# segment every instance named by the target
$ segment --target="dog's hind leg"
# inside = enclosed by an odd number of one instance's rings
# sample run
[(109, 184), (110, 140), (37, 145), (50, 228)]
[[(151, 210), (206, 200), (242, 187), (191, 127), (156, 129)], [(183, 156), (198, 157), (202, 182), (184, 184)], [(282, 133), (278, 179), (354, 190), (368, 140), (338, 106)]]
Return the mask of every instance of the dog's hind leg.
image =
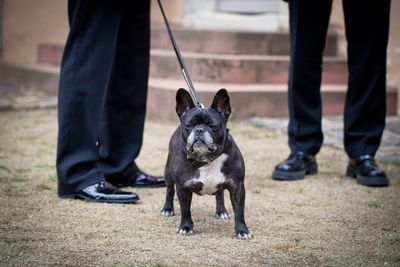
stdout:
[(229, 215), (227, 211), (226, 210), (224, 203), (224, 191), (222, 190), (218, 192), (215, 197), (216, 199), (216, 209), (215, 216), (216, 218), (226, 220), (224, 219), (229, 219)]

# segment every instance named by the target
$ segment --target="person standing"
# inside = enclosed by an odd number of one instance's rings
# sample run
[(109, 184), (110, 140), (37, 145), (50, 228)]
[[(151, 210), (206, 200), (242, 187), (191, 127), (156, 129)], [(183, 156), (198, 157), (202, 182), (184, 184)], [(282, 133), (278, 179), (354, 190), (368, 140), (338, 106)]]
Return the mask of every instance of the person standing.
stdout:
[(141, 149), (147, 98), (147, 85), (149, 72), (150, 30), (150, 0), (117, 0), (113, 1), (103, 0), (68, 0), (68, 9), (70, 29), (62, 60), (59, 87), (58, 119), (59, 125), (56, 167), (58, 176), (58, 196), (65, 198), (80, 198), (109, 203), (133, 203), (140, 199), (137, 194), (117, 189), (122, 186), (157, 187), (165, 185), (164, 178), (151, 176), (141, 171), (134, 162)]
[[(374, 158), (380, 144), (382, 135), (385, 125), (386, 103), (386, 53), (389, 29), (390, 0), (343, 0), (348, 59), (347, 57), (349, 76), (344, 115), (344, 146), (349, 159), (346, 175), (357, 179), (357, 183), (368, 186), (389, 186), (389, 180), (385, 173), (378, 166)], [(322, 58), (332, 4), (332, 0), (289, 0), (291, 59), (289, 74), (289, 92), (288, 96), (289, 110), (288, 142), (291, 152), (288, 158), (276, 166), (272, 174), (273, 178), (279, 180), (292, 180), (301, 179), (308, 175), (317, 173), (318, 167), (315, 156), (320, 150), (323, 140), (321, 121), (322, 112), (320, 88), (321, 84)]]

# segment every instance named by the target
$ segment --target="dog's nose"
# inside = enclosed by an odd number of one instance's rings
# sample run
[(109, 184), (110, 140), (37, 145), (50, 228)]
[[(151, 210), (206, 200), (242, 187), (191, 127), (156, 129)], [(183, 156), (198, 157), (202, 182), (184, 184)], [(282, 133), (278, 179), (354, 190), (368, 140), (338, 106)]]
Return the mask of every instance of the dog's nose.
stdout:
[(196, 128), (195, 131), (196, 136), (197, 135), (202, 134), (204, 133), (204, 129), (202, 128)]

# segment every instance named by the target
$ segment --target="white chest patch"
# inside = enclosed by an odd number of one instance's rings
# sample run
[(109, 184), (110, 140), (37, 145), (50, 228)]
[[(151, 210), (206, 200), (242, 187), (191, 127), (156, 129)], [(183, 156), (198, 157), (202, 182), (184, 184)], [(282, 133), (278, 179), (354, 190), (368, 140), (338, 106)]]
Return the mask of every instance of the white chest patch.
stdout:
[(221, 169), (225, 161), (227, 160), (228, 156), (227, 154), (222, 154), (217, 158), (209, 164), (198, 169), (199, 171), (199, 176), (197, 180), (203, 183), (203, 187), (201, 191), (199, 192), (201, 195), (208, 194), (210, 195), (215, 193), (217, 190), (217, 186), (222, 183), (224, 183), (226, 179), (225, 175), (221, 172)]

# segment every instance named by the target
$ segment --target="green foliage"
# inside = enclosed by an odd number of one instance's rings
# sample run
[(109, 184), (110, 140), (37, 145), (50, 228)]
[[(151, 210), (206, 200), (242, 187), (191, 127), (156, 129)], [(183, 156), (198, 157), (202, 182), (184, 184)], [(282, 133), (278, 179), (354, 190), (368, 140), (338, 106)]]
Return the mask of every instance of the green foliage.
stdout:
[(251, 192), (255, 194), (260, 194), (262, 190), (262, 189), (258, 187), (253, 187), (255, 188), (252, 188)]
[(381, 206), (381, 204), (377, 201), (372, 201), (368, 203), (368, 206), (371, 208), (380, 208)]
[(293, 192), (298, 193), (303, 193), (304, 189), (303, 191), (303, 188), (295, 187), (297, 188), (293, 188)]
[(44, 183), (37, 185), (37, 189), (42, 190), (51, 190), (52, 188), (48, 185)]
[(302, 239), (300, 238), (302, 237), (296, 236), (292, 238), (292, 240), (297, 246), (299, 244)]

